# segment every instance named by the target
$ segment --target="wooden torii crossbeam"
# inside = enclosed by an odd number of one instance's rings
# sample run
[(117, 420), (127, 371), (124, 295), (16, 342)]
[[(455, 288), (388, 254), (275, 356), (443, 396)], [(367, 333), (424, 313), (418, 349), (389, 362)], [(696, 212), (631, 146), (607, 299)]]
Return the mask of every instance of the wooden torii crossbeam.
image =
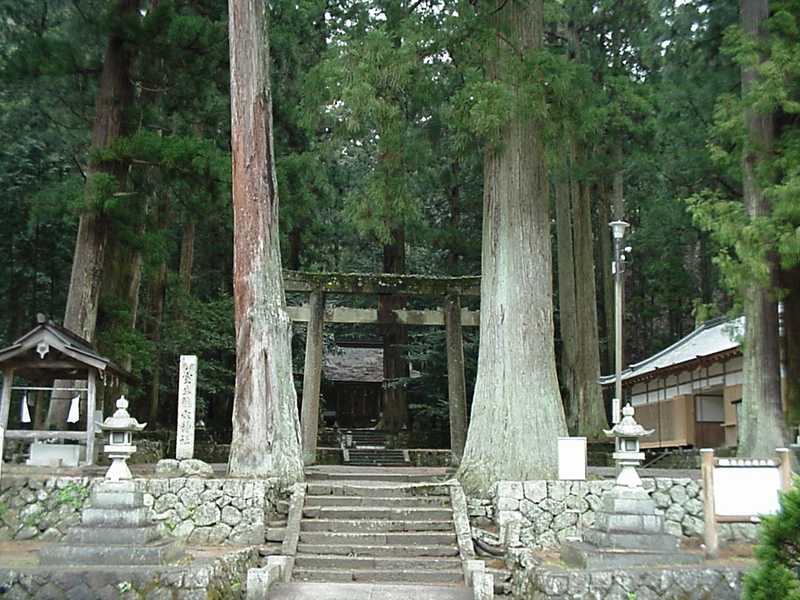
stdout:
[[(479, 312), (461, 308), (461, 297), (480, 297), (480, 277), (438, 277), (396, 274), (332, 273), (309, 273), (294, 271), (283, 271), (285, 291), (289, 293), (309, 293), (308, 304), (286, 307), (292, 321), (308, 323), (304, 368), (303, 397), (301, 420), (304, 462), (311, 465), (316, 459), (320, 389), (323, 358), (323, 323), (378, 324), (392, 324), (430, 326), (445, 326), (447, 347), (448, 397), (451, 447), (454, 463), (460, 462), (466, 438), (467, 422), (462, 326), (479, 327)], [(379, 310), (347, 307), (325, 307), (326, 293), (353, 295), (379, 295), (422, 296), (440, 298), (444, 308), (432, 310), (393, 310), (390, 315), (381, 315)]]

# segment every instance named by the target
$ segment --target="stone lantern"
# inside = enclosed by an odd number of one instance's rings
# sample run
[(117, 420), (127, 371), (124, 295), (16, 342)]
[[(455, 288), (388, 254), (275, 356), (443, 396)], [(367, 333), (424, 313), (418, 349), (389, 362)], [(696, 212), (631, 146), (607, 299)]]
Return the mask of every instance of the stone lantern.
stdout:
[(628, 403), (622, 410), (622, 419), (610, 430), (605, 431), (606, 436), (615, 438), (616, 450), (612, 456), (621, 468), (614, 487), (604, 492), (595, 513), (595, 524), (585, 532), (583, 542), (567, 541), (561, 547), (561, 557), (567, 565), (593, 569), (625, 568), (635, 565), (649, 565), (692, 564), (702, 559), (701, 555), (679, 552), (679, 538), (665, 532), (663, 512), (657, 510), (655, 503), (643, 486), (636, 469), (645, 456), (640, 450), (640, 438), (652, 434), (654, 430), (646, 430), (634, 420), (634, 408)]
[(132, 433), (142, 431), (147, 425), (138, 423), (127, 411), (128, 401), (122, 395), (116, 402), (117, 411), (103, 422), (96, 424), (110, 436), (104, 450), (113, 461), (103, 480), (92, 487), (89, 505), (81, 510), (81, 524), (68, 529), (62, 542), (45, 545), (40, 554), (40, 565), (54, 565), (102, 567), (106, 569), (116, 566), (127, 568), (173, 563), (184, 556), (183, 548), (177, 540), (165, 537), (149, 517), (143, 491), (138, 488), (126, 462), (137, 449), (132, 443)]
[(138, 449), (132, 443), (132, 433), (141, 431), (148, 425), (138, 423), (136, 419), (130, 416), (127, 410), (129, 403), (123, 394), (116, 402), (117, 410), (103, 422), (98, 424), (101, 429), (109, 434), (108, 443), (104, 446), (104, 450), (113, 461), (105, 476), (106, 480), (115, 481), (132, 479), (132, 474), (126, 462)]
[(615, 437), (615, 451), (612, 456), (620, 468), (616, 483), (620, 486), (631, 488), (639, 488), (642, 483), (636, 469), (644, 459), (644, 454), (640, 450), (640, 438), (650, 435), (655, 431), (645, 429), (634, 420), (634, 408), (628, 403), (622, 410), (623, 418), (610, 430), (603, 430), (607, 437)]

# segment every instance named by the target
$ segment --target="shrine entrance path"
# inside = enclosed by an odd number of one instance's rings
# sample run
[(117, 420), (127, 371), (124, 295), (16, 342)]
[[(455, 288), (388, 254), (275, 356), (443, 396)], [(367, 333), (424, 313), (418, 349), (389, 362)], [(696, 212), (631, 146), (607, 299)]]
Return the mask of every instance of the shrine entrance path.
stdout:
[(270, 600), (472, 600), (472, 589), (461, 587), (405, 585), (391, 585), (360, 583), (298, 583), (280, 584), (270, 589), (269, 596)]

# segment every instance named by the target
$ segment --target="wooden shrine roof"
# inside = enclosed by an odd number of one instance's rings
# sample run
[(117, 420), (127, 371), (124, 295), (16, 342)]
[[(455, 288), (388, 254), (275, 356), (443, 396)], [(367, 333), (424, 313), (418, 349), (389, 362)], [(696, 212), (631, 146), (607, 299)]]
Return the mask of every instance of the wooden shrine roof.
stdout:
[(46, 371), (51, 376), (66, 378), (75, 378), (75, 372), (91, 368), (103, 373), (107, 372), (128, 381), (134, 380), (132, 375), (116, 365), (109, 359), (100, 355), (88, 341), (62, 326), (45, 319), (40, 315), (36, 326), (19, 338), (11, 345), (0, 350), (0, 369), (12, 368), (22, 375)]

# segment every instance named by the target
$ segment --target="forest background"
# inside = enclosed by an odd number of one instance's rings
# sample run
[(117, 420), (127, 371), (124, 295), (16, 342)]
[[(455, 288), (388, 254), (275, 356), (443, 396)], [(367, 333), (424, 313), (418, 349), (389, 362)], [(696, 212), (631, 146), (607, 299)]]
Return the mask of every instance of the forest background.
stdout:
[[(785, 302), (786, 330), (797, 331), (800, 242), (800, 140), (797, 128), (800, 8), (793, 2), (772, 2), (766, 36), (758, 45), (741, 33), (739, 7), (734, 1), (546, 1), (544, 47), (513, 62), (532, 116), (540, 123), (550, 185), (557, 360), (567, 419), (573, 431), (596, 429), (597, 423), (580, 422), (581, 406), (597, 404), (596, 376), (612, 370), (613, 329), (610, 221), (619, 217), (631, 222), (625, 318), (626, 363), (639, 360), (682, 337), (710, 316), (740, 312), (743, 283), (755, 281)], [(138, 415), (167, 425), (175, 421), (178, 355), (198, 354), (200, 415), (223, 442), (229, 437), (235, 370), (227, 5), (223, 0), (4, 1), (0, 5), (0, 185), (2, 191), (0, 309), (0, 344), (6, 345), (30, 327), (39, 311), (60, 322), (66, 310), (79, 223), (100, 222), (105, 232), (96, 328), (81, 332), (140, 380), (130, 391)], [(476, 2), (275, 0), (269, 6), (275, 156), (281, 201), (281, 243), (284, 268), (311, 271), (384, 271), (442, 275), (480, 275), (484, 147), (495, 144), (517, 97), (483, 72), (491, 8)], [(395, 381), (410, 393), (409, 422), (430, 430), (448, 427), (444, 331), (410, 329), (400, 345), (423, 377)], [(745, 213), (742, 160), (747, 110), (775, 114), (775, 145), (757, 173), (772, 208), (754, 220)], [(98, 143), (96, 114), (111, 47), (116, 48), (115, 74), (125, 91), (113, 133)], [(381, 340), (378, 328), (327, 326), (327, 340)], [(465, 329), (468, 386), (475, 382), (478, 335)], [(743, 68), (759, 63), (761, 79), (744, 97), (740, 92)], [(294, 326), (295, 372), (302, 371), (303, 327)], [(797, 365), (797, 347), (783, 351)]]

